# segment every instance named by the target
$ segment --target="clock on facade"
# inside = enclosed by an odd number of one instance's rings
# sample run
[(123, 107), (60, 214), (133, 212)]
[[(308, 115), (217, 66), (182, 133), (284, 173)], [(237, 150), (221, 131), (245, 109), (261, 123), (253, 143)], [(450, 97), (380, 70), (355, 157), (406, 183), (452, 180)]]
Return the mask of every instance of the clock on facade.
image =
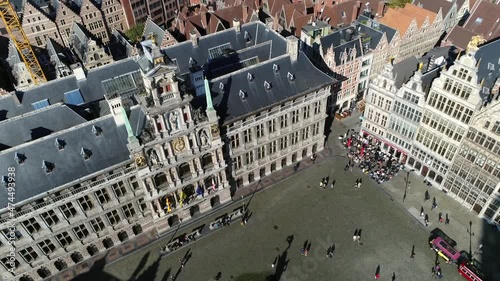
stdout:
[(183, 139), (181, 138), (179, 138), (174, 141), (173, 142), (173, 147), (176, 152), (180, 152), (180, 151), (184, 150), (185, 146), (185, 143)]
[(138, 167), (142, 167), (146, 164), (146, 160), (144, 156), (141, 154), (136, 154), (134, 158), (135, 162)]

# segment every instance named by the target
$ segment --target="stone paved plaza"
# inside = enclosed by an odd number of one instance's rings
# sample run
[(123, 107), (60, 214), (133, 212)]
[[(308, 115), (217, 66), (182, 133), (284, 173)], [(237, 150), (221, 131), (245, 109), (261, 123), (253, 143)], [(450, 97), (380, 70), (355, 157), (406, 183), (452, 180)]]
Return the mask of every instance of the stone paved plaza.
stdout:
[[(176, 280), (197, 281), (212, 280), (220, 271), (221, 279), (225, 281), (244, 273), (278, 272), (282, 280), (371, 280), (380, 264), (381, 280), (390, 280), (394, 271), (397, 280), (432, 280), (431, 269), (436, 256), (428, 247), (429, 230), (437, 226), (437, 221), (433, 219), (437, 212), (449, 208), (452, 221), (450, 225), (440, 227), (459, 243), (459, 249), (468, 250), (469, 237), (464, 225), (470, 220), (474, 222), (473, 229), (476, 233), (472, 243), (473, 248), (479, 246), (482, 229), (481, 220), (459, 206), (451, 199), (435, 190), (430, 189), (431, 196), (437, 196), (439, 208), (431, 214), (429, 206), (424, 206), (429, 212), (432, 225), (427, 229), (413, 212), (414, 208), (420, 210), (421, 199), (426, 188), (416, 176), (409, 175), (412, 181), (406, 200), (402, 202), (406, 173), (401, 173), (392, 181), (380, 186), (356, 169), (352, 172), (344, 173), (343, 168), (347, 160), (339, 156), (332, 156), (312, 166), (305, 168), (271, 187), (255, 193), (250, 202), (250, 196), (207, 217), (182, 227), (174, 234), (170, 234), (134, 253), (108, 265), (102, 270), (95, 270), (83, 276), (85, 280), (170, 280), (171, 275), (179, 275)], [(246, 227), (236, 223), (217, 231), (159, 260), (159, 248), (175, 236), (187, 232), (203, 224), (207, 225), (217, 217), (241, 206), (243, 202), (247, 203), (252, 214)], [(333, 155), (343, 154), (336, 137), (347, 128), (355, 126), (354, 117), (349, 124), (337, 124), (329, 143)], [(447, 265), (442, 262), (445, 280), (466, 280), (458, 274), (455, 266)], [(335, 181), (334, 189), (319, 189), (319, 180), (327, 175)], [(308, 257), (302, 256), (299, 251), (306, 239), (312, 243)], [(362, 228), (362, 246), (351, 239), (355, 228)], [(179, 260), (190, 250), (192, 256), (181, 272)], [(326, 248), (335, 243), (334, 259), (325, 259)], [(363, 178), (362, 189), (354, 190), (352, 186), (356, 178)], [(282, 258), (275, 269), (270, 266), (278, 255)], [(292, 234), (294, 238), (289, 249), (285, 238)], [(415, 259), (410, 258), (411, 246), (415, 245)], [(245, 194), (251, 193), (255, 187), (250, 187)]]

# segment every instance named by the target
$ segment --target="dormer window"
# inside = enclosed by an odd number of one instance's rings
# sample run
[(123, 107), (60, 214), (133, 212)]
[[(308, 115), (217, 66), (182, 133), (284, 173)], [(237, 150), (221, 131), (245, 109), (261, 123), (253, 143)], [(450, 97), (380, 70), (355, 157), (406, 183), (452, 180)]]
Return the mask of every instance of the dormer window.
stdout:
[(293, 74), (289, 72), (288, 71), (287, 76), (288, 80), (291, 82), (295, 80), (295, 78), (294, 74)]
[(50, 174), (53, 170), (54, 169), (54, 165), (51, 163), (47, 161), (43, 160), (42, 163), (42, 170), (43, 168), (46, 174)]
[(24, 155), (16, 152), (15, 155), (15, 161), (19, 164), (23, 164), (25, 162), (26, 158)]
[(250, 83), (251, 82), (255, 79), (254, 78), (253, 74), (249, 73), (247, 73), (247, 79)]
[(190, 56), (189, 61), (190, 66), (192, 66), (196, 64), (196, 61), (191, 57)]
[(86, 160), (90, 159), (90, 158), (92, 154), (93, 153), (89, 150), (82, 147), (80, 153), (80, 154), (84, 160)]
[(240, 90), (239, 92), (239, 96), (242, 100), (246, 100), (247, 95), (244, 91)]
[(246, 30), (244, 34), (244, 39), (246, 39), (246, 42), (250, 42), (251, 38), (248, 32)]
[(279, 70), (279, 65), (275, 64), (273, 64), (273, 69), (276, 74)]
[(55, 146), (56, 146), (58, 150), (63, 150), (66, 144), (63, 140), (56, 138), (55, 141)]
[(224, 83), (220, 82), (219, 87), (220, 90), (223, 91), (224, 91)]
[(102, 132), (101, 128), (98, 127), (94, 125), (92, 127), (92, 132), (95, 136), (99, 136)]
[(7, 188), (9, 181), (10, 178), (7, 176), (3, 175), (1, 180), (2, 184), (4, 184)]
[(265, 81), (264, 84), (265, 89), (269, 91), (272, 87), (272, 85), (267, 81)]

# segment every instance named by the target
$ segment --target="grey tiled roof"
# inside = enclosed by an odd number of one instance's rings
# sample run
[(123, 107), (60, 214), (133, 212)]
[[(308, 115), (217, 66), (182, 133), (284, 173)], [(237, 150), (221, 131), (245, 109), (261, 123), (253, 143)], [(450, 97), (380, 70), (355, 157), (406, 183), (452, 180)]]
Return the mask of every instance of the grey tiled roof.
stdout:
[(12, 147), (40, 138), (44, 137), (48, 135), (86, 122), (86, 120), (68, 107), (64, 105), (55, 105), (53, 108), (42, 110), (27, 114), (18, 118), (7, 120), (0, 122), (0, 132), (4, 132), (0, 136), (0, 151)]
[(478, 75), (479, 82), (483, 81), (483, 88), (491, 89), (495, 83), (495, 82), (500, 76), (500, 58), (499, 54), (500, 46), (500, 40), (497, 40), (486, 44), (480, 47), (475, 56), (476, 60), (482, 60), (479, 64)]
[[(55, 188), (106, 169), (124, 162), (130, 160), (130, 156), (127, 146), (127, 132), (125, 126), (117, 127), (112, 116), (108, 115), (85, 124), (26, 144), (18, 147), (0, 152), (0, 171), (6, 171), (10, 167), (14, 167), (16, 171), (16, 188), (15, 203), (20, 202), (45, 193)], [(8, 200), (6, 188), (0, 188), (0, 208), (6, 207)], [(132, 115), (136, 115), (135, 119), (131, 118), (132, 127), (137, 127), (137, 121), (143, 117), (138, 118), (142, 113), (133, 111), (140, 111), (139, 106), (132, 110)], [(54, 165), (53, 171), (48, 175), (42, 168), (44, 160)], [(91, 151), (92, 155), (87, 161), (80, 154), (82, 147)], [(59, 151), (55, 144), (56, 138), (65, 141), (65, 148)], [(18, 164), (15, 158), (16, 153), (24, 154), (25, 160), (23, 164)], [(101, 128), (101, 135), (95, 136), (92, 132), (92, 125)]]
[(190, 64), (190, 58), (197, 62), (197, 65), (202, 66), (206, 64), (210, 64), (209, 59), (209, 49), (229, 42), (231, 50), (237, 51), (266, 42), (272, 41), (270, 52), (267, 55), (267, 59), (274, 58), (286, 52), (286, 40), (280, 35), (274, 31), (268, 30), (264, 24), (260, 22), (252, 22), (241, 26), (241, 30), (238, 34), (234, 28), (221, 31), (209, 36), (203, 36), (198, 39), (198, 47), (194, 47), (190, 40), (168, 47), (164, 50), (169, 59), (174, 60), (179, 68), (178, 74), (184, 74), (189, 72)]
[[(146, 39), (150, 39), (148, 36), (153, 35), (157, 45), (160, 45), (162, 41), (165, 31), (151, 20), (151, 18), (148, 18), (146, 22), (144, 27), (143, 34), (142, 34)], [(137, 38), (130, 38), (131, 40), (135, 40)]]
[(139, 71), (139, 65), (132, 59), (127, 59), (90, 70), (87, 74), (87, 79), (82, 81), (77, 81), (74, 75), (51, 81), (23, 92), (16, 93), (20, 103), (18, 105), (15, 97), (11, 96), (0, 97), (0, 121), (22, 114), (35, 110), (31, 104), (44, 99), (48, 99), (50, 104), (55, 104), (64, 100), (64, 93), (77, 89), (79, 89), (86, 104), (104, 99), (104, 92), (101, 81), (115, 77), (124, 74), (136, 71)]
[(415, 56), (412, 56), (394, 65), (393, 72), (396, 76), (395, 86), (396, 86), (398, 90), (404, 84), (408, 82), (418, 68), (419, 61), (418, 60)]
[[(301, 51), (296, 62), (292, 63), (289, 56), (283, 56), (266, 62), (253, 67), (247, 68), (212, 80), (210, 84), (214, 105), (219, 115), (225, 123), (242, 117), (246, 115), (284, 101), (294, 96), (335, 83), (336, 80), (317, 69)], [(294, 81), (290, 82), (287, 76), (289, 72), (295, 76)], [(271, 90), (266, 90), (264, 86), (265, 81), (269, 82), (271, 86)], [(246, 93), (246, 97), (243, 101), (239, 94), (240, 90)], [(250, 82), (247, 78), (248, 72), (254, 76), (253, 81)], [(279, 69), (276, 73), (273, 69), (274, 64), (279, 65)], [(220, 90), (220, 83), (224, 83), (224, 89)]]
[(379, 25), (375, 28), (374, 26), (374, 20), (372, 20), (364, 16), (359, 16), (358, 18), (358, 22), (366, 22), (367, 26), (368, 26), (369, 21), (373, 23), (368, 27), (378, 29), (381, 32), (386, 34), (388, 42), (390, 43), (392, 40), (397, 31), (394, 29), (383, 24), (379, 22), (377, 22), (377, 25)]

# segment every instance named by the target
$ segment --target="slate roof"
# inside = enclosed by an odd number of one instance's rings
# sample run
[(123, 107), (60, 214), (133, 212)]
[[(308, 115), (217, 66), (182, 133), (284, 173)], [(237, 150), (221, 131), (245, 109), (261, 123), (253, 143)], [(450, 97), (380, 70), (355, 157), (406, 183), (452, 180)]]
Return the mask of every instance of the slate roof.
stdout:
[(457, 25), (453, 27), (449, 34), (447, 34), (444, 40), (445, 43), (446, 41), (446, 45), (453, 45), (461, 49), (461, 50), (465, 50), (468, 44), (473, 36), (477, 35), (476, 33), (468, 30), (463, 27)]
[[(213, 99), (213, 104), (224, 123), (231, 122), (257, 111), (264, 109), (293, 97), (337, 82), (336, 80), (317, 69), (311, 62), (304, 53), (300, 52), (296, 62), (292, 63), (288, 55), (284, 55), (261, 64), (238, 71), (212, 80), (210, 82), (211, 91)], [(295, 79), (290, 82), (287, 76), (289, 72), (294, 75)], [(265, 81), (269, 82), (271, 86), (271, 90), (267, 90), (264, 86)], [(247, 94), (244, 100), (239, 96), (240, 90)], [(278, 65), (279, 69), (277, 72), (272, 69), (274, 64)], [(253, 80), (249, 81), (247, 76), (250, 72), (253, 76)], [(224, 83), (224, 89), (220, 90), (220, 83)]]
[(104, 90), (102, 86), (101, 81), (135, 71), (139, 71), (139, 65), (132, 59), (125, 59), (97, 68), (90, 70), (87, 74), (87, 79), (82, 81), (77, 81), (74, 75), (51, 81), (30, 89), (24, 92), (16, 92), (16, 95), (12, 95), (0, 97), (0, 121), (29, 112), (34, 110), (32, 103), (48, 98), (50, 104), (52, 104), (64, 101), (64, 93), (77, 89), (79, 89), (86, 104), (104, 99)]
[(488, 2), (489, 1), (481, 1), (476, 4), (470, 13), (470, 15), (467, 20), (463, 27), (468, 30), (478, 35), (482, 35), (487, 41), (492, 40), (500, 37), (500, 5)]
[[(321, 46), (323, 50), (323, 53), (326, 53), (328, 49), (332, 46), (335, 53), (335, 61), (336, 65), (341, 65), (341, 53), (347, 50), (350, 54), (350, 50), (355, 47), (356, 49), (356, 58), (362, 55), (363, 48), (359, 39), (361, 35), (365, 38), (369, 37), (374, 36), (372, 41), (369, 46), (370, 48), (374, 49), (380, 40), (382, 34), (366, 26), (363, 25), (351, 26), (337, 31), (324, 37), (320, 38)], [(348, 35), (348, 30), (352, 31), (352, 35), (349, 41), (346, 40)], [(350, 56), (348, 56), (348, 61), (350, 60)]]
[(443, 16), (446, 16), (449, 12), (454, 4), (453, 1), (441, 0), (414, 0), (413, 3), (414, 5), (419, 6), (421, 5), (424, 9), (431, 11), (437, 14), (441, 8)]
[(398, 63), (394, 64), (393, 72), (396, 76), (396, 78), (395, 85), (397, 89), (401, 88), (402, 85), (408, 82), (418, 68), (419, 61), (418, 60), (415, 56), (412, 56)]
[(479, 64), (478, 73), (477, 71), (479, 81), (483, 81), (483, 87), (490, 89), (492, 88), (496, 81), (500, 76), (500, 58), (499, 54), (500, 46), (500, 40), (496, 40), (496, 41), (484, 44), (480, 47), (475, 56), (476, 60), (482, 60)]
[[(152, 39), (148, 37), (150, 36), (154, 36), (155, 41), (157, 45), (160, 45), (162, 41), (165, 31), (151, 20), (152, 19), (148, 16), (147, 20), (145, 24), (143, 32), (143, 36), (147, 39)], [(133, 40), (136, 38), (130, 38)]]
[[(78, 126), (20, 146), (0, 152), (0, 171), (7, 171), (8, 167), (14, 167), (16, 171), (16, 194), (14, 204), (48, 192), (57, 187), (62, 186), (73, 181), (93, 174), (130, 160), (130, 156), (127, 146), (127, 132), (125, 126), (117, 127), (113, 117), (110, 115), (91, 121), (82, 126)], [(6, 188), (0, 188), (0, 208), (6, 207), (8, 200)], [(53, 171), (47, 175), (42, 166), (43, 161), (47, 161), (54, 165)], [(85, 161), (80, 154), (82, 147), (91, 151), (91, 158)], [(14, 157), (17, 152), (25, 156), (24, 164), (18, 164)], [(63, 150), (59, 150), (55, 145), (56, 138), (65, 141), (65, 146)], [(92, 132), (92, 125), (101, 128), (101, 135), (95, 136)], [(140, 107), (136, 107), (132, 110), (132, 114), (139, 118), (142, 113), (133, 111), (140, 111)], [(131, 118), (132, 127), (136, 129), (138, 120)]]
[(19, 117), (0, 122), (0, 133), (0, 151), (12, 147), (37, 139), (62, 130), (67, 129), (82, 123), (86, 122), (86, 120), (71, 109), (64, 105), (54, 105), (54, 107), (49, 109), (36, 111)]
[(190, 40), (164, 49), (164, 52), (170, 60), (175, 60), (175, 64), (178, 66), (178, 74), (182, 75), (189, 72), (191, 57), (200, 67), (208, 63), (210, 66), (209, 57), (209, 49), (219, 46), (226, 43), (230, 43), (230, 50), (237, 51), (263, 43), (272, 41), (270, 52), (268, 54), (267, 59), (274, 58), (286, 52), (286, 40), (276, 32), (267, 29), (263, 23), (257, 22), (252, 22), (241, 26), (241, 30), (238, 34), (234, 28), (215, 33), (209, 36), (205, 36), (198, 39), (198, 47), (194, 47)]
[[(385, 33), (388, 41), (390, 43), (397, 31), (397, 30), (393, 28), (378, 22), (377, 23), (378, 27), (377, 28), (380, 32)], [(370, 19), (365, 16), (361, 15), (362, 16), (359, 16), (357, 21), (359, 22), (363, 25), (365, 25), (373, 30), (374, 20)]]

